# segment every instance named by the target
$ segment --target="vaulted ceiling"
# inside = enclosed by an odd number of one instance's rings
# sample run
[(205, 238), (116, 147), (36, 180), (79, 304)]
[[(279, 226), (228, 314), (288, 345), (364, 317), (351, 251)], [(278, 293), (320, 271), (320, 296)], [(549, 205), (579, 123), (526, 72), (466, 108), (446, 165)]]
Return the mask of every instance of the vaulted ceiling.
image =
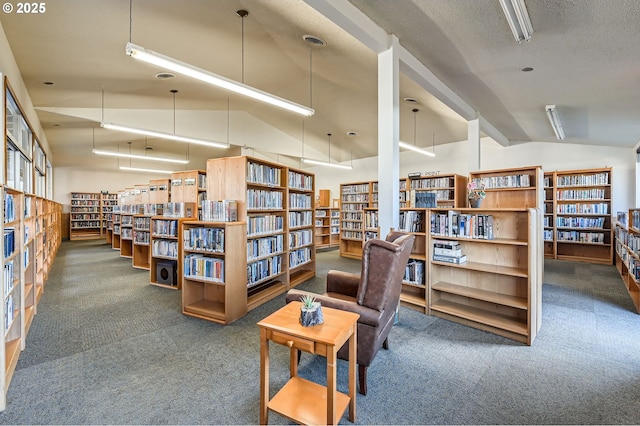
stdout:
[[(153, 145), (152, 155), (190, 156), (194, 168), (203, 167), (196, 162), (233, 152), (190, 147), (166, 141), (145, 139), (100, 128), (99, 121), (111, 115), (123, 119), (145, 113), (150, 127), (179, 133), (206, 132), (192, 135), (292, 156), (305, 147), (317, 156), (330, 155), (335, 162), (377, 155), (377, 53), (355, 37), (346, 24), (323, 12), (329, 4), (364, 15), (388, 33), (398, 36), (399, 43), (496, 130), (505, 144), (544, 141), (585, 145), (634, 146), (640, 138), (640, 25), (640, 3), (632, 0), (526, 0), (534, 31), (532, 41), (516, 44), (497, 0), (358, 0), (321, 2), (317, 0), (58, 0), (46, 3), (45, 14), (3, 13), (0, 20), (51, 148), (54, 166), (114, 170), (114, 159), (101, 160), (91, 153), (92, 146), (140, 150)], [(461, 117), (437, 94), (430, 94), (422, 84), (402, 75), (400, 85), (400, 99), (415, 98), (419, 104), (400, 101), (400, 138), (426, 147), (467, 139), (467, 117)], [(134, 60), (124, 53), (127, 40), (290, 100), (315, 107), (315, 116), (306, 119), (180, 76), (168, 80), (155, 77), (161, 70)], [(566, 134), (565, 142), (556, 140), (543, 109), (546, 104), (557, 104)], [(246, 127), (265, 128), (265, 124), (281, 133), (284, 145), (260, 140), (260, 133), (245, 133)], [(327, 42), (323, 48), (311, 47), (302, 37), (311, 34)], [(244, 19), (235, 13), (242, 8), (250, 12)], [(201, 122), (193, 125), (190, 116), (198, 116)]]

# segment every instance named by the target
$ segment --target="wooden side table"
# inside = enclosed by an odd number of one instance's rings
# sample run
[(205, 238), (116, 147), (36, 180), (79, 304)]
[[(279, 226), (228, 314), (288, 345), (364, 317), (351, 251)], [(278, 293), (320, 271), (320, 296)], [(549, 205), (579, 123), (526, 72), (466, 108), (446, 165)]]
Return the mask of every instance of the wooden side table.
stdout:
[[(299, 322), (301, 302), (292, 302), (257, 323), (260, 328), (260, 424), (268, 424), (268, 411), (271, 410), (293, 421), (304, 424), (337, 424), (348, 406), (349, 410), (349, 420), (354, 423), (356, 416), (356, 336), (358, 314), (325, 307), (323, 307), (324, 324), (304, 328)], [(288, 346), (290, 350), (290, 381), (269, 401), (269, 341)], [(297, 376), (298, 350), (325, 356), (327, 361), (327, 382), (326, 387), (301, 378)], [(337, 375), (337, 351), (349, 340), (349, 374), (348, 395), (337, 391), (336, 387)]]

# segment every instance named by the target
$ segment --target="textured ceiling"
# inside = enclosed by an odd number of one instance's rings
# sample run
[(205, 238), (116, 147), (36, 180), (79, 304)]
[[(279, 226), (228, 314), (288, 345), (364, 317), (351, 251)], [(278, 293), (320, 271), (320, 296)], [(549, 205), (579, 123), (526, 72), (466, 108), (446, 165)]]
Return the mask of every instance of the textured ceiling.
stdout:
[[(54, 166), (114, 168), (114, 160), (99, 160), (90, 154), (91, 140), (123, 147), (132, 137), (98, 128), (95, 118), (60, 113), (60, 108), (101, 109), (103, 98), (107, 112), (122, 109), (157, 110), (158, 128), (170, 125), (174, 103), (169, 89), (179, 89), (175, 102), (181, 118), (195, 110), (225, 115), (228, 107), (235, 118), (216, 128), (218, 139), (234, 135), (244, 116), (269, 124), (294, 140), (301, 140), (321, 154), (328, 151), (327, 133), (332, 133), (331, 156), (335, 162), (377, 154), (377, 55), (302, 0), (132, 0), (130, 17), (130, 0), (58, 0), (48, 3), (45, 15), (1, 14), (0, 20), (50, 144)], [(640, 44), (640, 2), (617, 0), (527, 0), (534, 31), (532, 42), (516, 44), (497, 0), (350, 0), (353, 4), (388, 33), (397, 35), (401, 44), (511, 142), (556, 141), (543, 109), (546, 104), (557, 104), (567, 136), (566, 143), (632, 146), (640, 139), (640, 56), (638, 52)], [(180, 77), (162, 81), (154, 77), (159, 70), (126, 57), (123, 47), (130, 38), (135, 43), (314, 108), (317, 114), (306, 120), (285, 112)], [(402, 76), (399, 95), (420, 99), (415, 135), (420, 146), (465, 140), (468, 134), (465, 121), (419, 85)], [(414, 139), (413, 105), (400, 102), (401, 139)], [(184, 147), (159, 141), (151, 141), (158, 151), (184, 155)], [(321, 37), (328, 45), (312, 51), (302, 38), (305, 33)], [(204, 159), (228, 153), (191, 147), (191, 157)], [(240, 8), (250, 11), (244, 22), (234, 13)], [(527, 74), (519, 70), (527, 65), (535, 69)], [(252, 141), (229, 141), (250, 147)], [(346, 137), (347, 131), (357, 131), (357, 138)], [(282, 155), (300, 147), (286, 147)], [(138, 148), (149, 141), (134, 141)]]

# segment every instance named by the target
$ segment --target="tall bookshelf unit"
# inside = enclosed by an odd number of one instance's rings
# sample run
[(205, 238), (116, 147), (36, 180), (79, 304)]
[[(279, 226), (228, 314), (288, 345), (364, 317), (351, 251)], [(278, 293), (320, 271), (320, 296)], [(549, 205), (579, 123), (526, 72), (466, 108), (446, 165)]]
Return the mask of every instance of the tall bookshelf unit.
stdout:
[(151, 219), (152, 215), (149, 211), (142, 214), (133, 215), (132, 265), (134, 268), (150, 270), (150, 239)]
[(616, 237), (615, 246), (615, 263), (624, 284), (634, 305), (636, 312), (640, 314), (640, 209), (634, 208), (623, 214), (623, 217), (618, 217), (615, 226), (615, 233)]
[(316, 249), (337, 248), (339, 244), (339, 210), (335, 208), (325, 207), (315, 207), (315, 241)]
[[(170, 198), (171, 202), (175, 202), (194, 203), (200, 210), (201, 202), (206, 199), (207, 187), (206, 172), (203, 170), (189, 170), (191, 171), (174, 172), (171, 176)], [(200, 213), (196, 216), (200, 219)]]
[(182, 224), (184, 266), (181, 276), (182, 284), (182, 314), (224, 324), (228, 324), (245, 315), (247, 311), (246, 264), (246, 224), (242, 222), (218, 222), (186, 221)]
[(555, 230), (555, 193), (554, 189), (555, 183), (555, 172), (544, 172), (543, 177), (543, 232), (542, 236), (544, 245), (544, 258), (555, 258), (556, 253), (555, 236), (554, 238)]
[[(300, 230), (313, 235), (314, 213), (312, 204), (306, 203), (307, 195), (312, 203), (315, 185), (313, 175), (272, 162), (245, 156), (211, 159), (207, 161), (207, 199), (212, 201), (221, 200), (237, 200), (238, 221), (246, 222), (247, 288), (247, 309), (251, 310), (307, 279), (315, 275), (315, 246), (313, 242), (299, 246), (297, 238)], [(299, 178), (310, 182), (310, 190), (296, 184), (289, 186), (289, 171)], [(293, 199), (305, 203), (297, 206), (288, 205)], [(303, 263), (291, 264), (292, 260), (298, 262), (301, 258)]]
[[(463, 254), (467, 256), (467, 261), (460, 264), (433, 260), (434, 245), (430, 244), (429, 254), (430, 270), (430, 291), (429, 310), (433, 315), (497, 334), (530, 345), (534, 340), (541, 324), (541, 298), (542, 278), (540, 264), (544, 261), (541, 257), (539, 209), (518, 209), (514, 208), (482, 209), (431, 209), (431, 222), (445, 224), (439, 228), (431, 226), (431, 239), (440, 242), (444, 241), (458, 243)], [(466, 223), (489, 223), (489, 216), (493, 222), (491, 239), (470, 237), (457, 234), (450, 224), (459, 223), (455, 218), (465, 214)]]
[(97, 239), (101, 238), (101, 199), (100, 193), (91, 193), (71, 192), (70, 219), (70, 240), (76, 240)]
[(485, 186), (486, 197), (482, 202), (482, 208), (521, 208), (526, 207), (543, 209), (543, 172), (539, 165), (527, 167), (473, 172), (469, 174), (469, 182), (474, 181)]
[(556, 258), (566, 260), (605, 264), (612, 264), (614, 247), (613, 236), (612, 205), (612, 168), (601, 168), (555, 172), (554, 202), (556, 207), (554, 224), (555, 232)]
[(134, 205), (128, 203), (122, 205), (120, 213), (120, 257), (133, 258), (133, 231)]
[(365, 209), (369, 208), (372, 198), (373, 182), (355, 182), (357, 183), (340, 184), (340, 255), (344, 257), (359, 259), (362, 257), (362, 247), (364, 239), (364, 213)]
[(403, 277), (400, 301), (403, 306), (428, 314), (428, 302), (429, 298), (428, 283), (428, 268), (426, 264), (429, 240), (429, 210), (424, 208), (402, 208), (400, 212), (398, 231), (409, 233), (415, 236), (414, 242), (411, 254), (405, 270), (405, 276)]
[(112, 234), (112, 242), (111, 240), (112, 249), (120, 251), (121, 241), (121, 213), (122, 205), (117, 205), (113, 207), (112, 216), (112, 225), (113, 229)]
[(445, 174), (441, 175), (437, 174), (436, 175), (422, 176), (415, 178), (407, 179), (406, 189), (409, 194), (406, 197), (408, 202), (406, 207), (421, 208), (427, 206), (416, 206), (415, 200), (420, 198), (420, 193), (427, 191), (436, 193), (436, 199), (437, 207), (461, 207), (466, 205), (466, 190), (467, 178), (457, 174)]
[(22, 262), (24, 294), (23, 302), (24, 308), (24, 327), (22, 335), (26, 336), (36, 312), (37, 300), (36, 277), (36, 257), (35, 222), (36, 208), (35, 195), (23, 196), (24, 206), (21, 213), (23, 222), (22, 227), (23, 234), (22, 241), (22, 252), (23, 260)]
[[(111, 218), (111, 214), (113, 210), (113, 206), (117, 204), (117, 194), (109, 193), (100, 193), (101, 199), (100, 205), (101, 213), (101, 237), (106, 238), (108, 233), (109, 225)], [(110, 243), (109, 239), (106, 243)]]
[(177, 290), (181, 289), (182, 281), (183, 253), (182, 222), (196, 220), (193, 216), (198, 213), (194, 203), (167, 203), (162, 216), (155, 216), (151, 218), (151, 236), (150, 285)]
[(314, 208), (315, 180), (314, 175), (297, 169), (286, 168), (288, 200), (286, 206), (288, 214), (287, 226), (288, 236), (287, 248), (288, 252), (288, 261), (287, 265), (289, 286), (293, 287), (315, 276), (316, 270), (316, 250), (314, 236), (315, 212)]

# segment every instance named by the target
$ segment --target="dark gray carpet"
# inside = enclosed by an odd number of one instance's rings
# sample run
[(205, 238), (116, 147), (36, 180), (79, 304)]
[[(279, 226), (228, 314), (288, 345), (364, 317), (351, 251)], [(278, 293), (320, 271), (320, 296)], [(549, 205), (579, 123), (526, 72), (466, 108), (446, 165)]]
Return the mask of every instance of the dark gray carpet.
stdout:
[[(64, 242), (58, 254), (8, 393), (7, 409), (0, 416), (2, 424), (256, 424), (259, 418), (259, 331), (254, 323), (285, 304), (282, 295), (226, 327), (180, 314), (180, 293), (148, 285), (148, 272), (131, 268), (130, 261), (100, 242)], [(401, 308), (399, 324), (392, 330), (390, 351), (380, 351), (369, 371), (369, 395), (357, 398), (357, 424), (639, 424), (640, 416), (640, 320), (614, 267), (546, 260), (542, 328), (534, 344), (530, 347), (487, 333)], [(328, 268), (359, 272), (359, 262), (341, 258), (334, 252), (318, 253), (318, 277), (299, 287), (320, 292)], [(288, 379), (288, 350), (280, 345), (271, 345), (271, 394)], [(301, 375), (321, 383), (325, 382), (324, 359), (302, 354)], [(338, 389), (346, 390), (346, 363), (340, 362), (338, 374)], [(272, 413), (270, 423), (283, 425), (290, 422)]]

